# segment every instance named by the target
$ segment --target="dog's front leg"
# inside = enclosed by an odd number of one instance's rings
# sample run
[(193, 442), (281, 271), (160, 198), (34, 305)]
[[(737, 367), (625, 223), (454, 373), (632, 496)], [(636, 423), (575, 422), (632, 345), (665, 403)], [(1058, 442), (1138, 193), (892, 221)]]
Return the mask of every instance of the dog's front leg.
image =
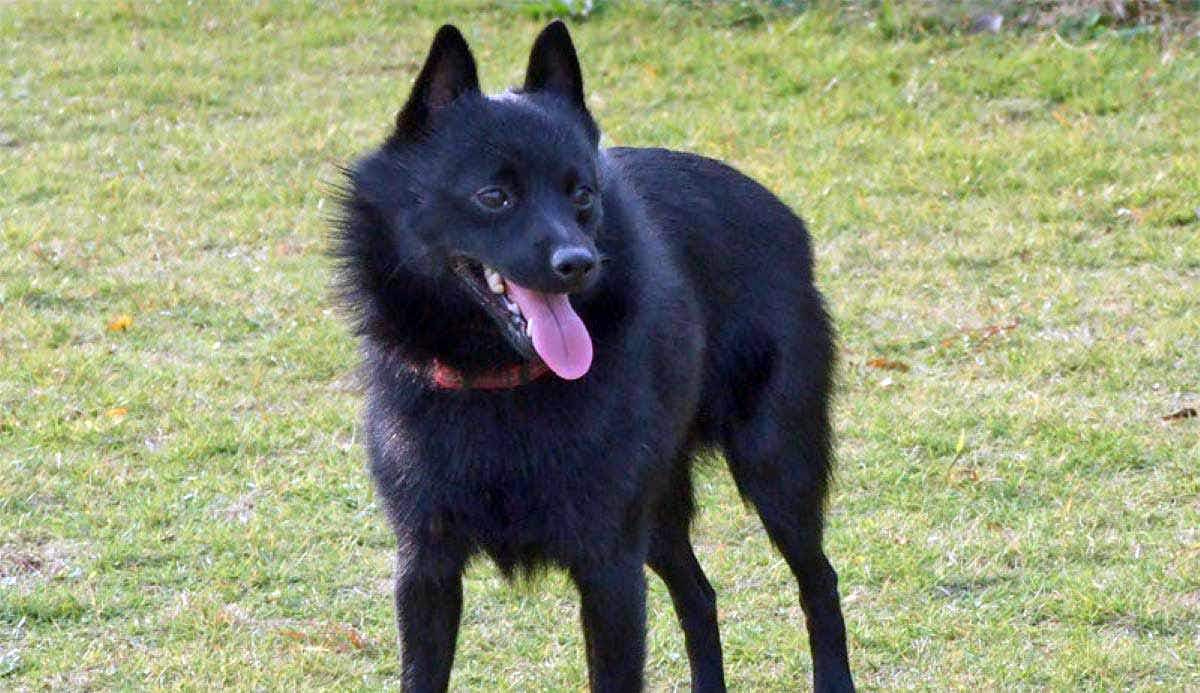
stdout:
[(623, 693), (642, 690), (645, 652), (645, 580), (643, 568), (644, 559), (631, 553), (604, 564), (573, 569), (572, 574), (581, 596), (581, 616), (587, 654), (590, 688), (595, 693)]
[(398, 557), (394, 590), (402, 669), (402, 689), (407, 693), (437, 693), (447, 690), (454, 654), (461, 613), (463, 559), (436, 548), (410, 546), (401, 549)]

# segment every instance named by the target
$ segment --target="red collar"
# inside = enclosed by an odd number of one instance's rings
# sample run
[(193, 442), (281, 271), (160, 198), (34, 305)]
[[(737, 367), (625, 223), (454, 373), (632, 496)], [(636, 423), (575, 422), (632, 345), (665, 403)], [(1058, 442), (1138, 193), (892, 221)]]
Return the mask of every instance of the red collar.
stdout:
[(434, 358), (427, 368), (415, 369), (427, 376), (437, 388), (454, 390), (463, 389), (475, 389), (490, 390), (515, 388), (529, 383), (551, 372), (542, 362), (516, 364), (476, 375), (468, 376)]

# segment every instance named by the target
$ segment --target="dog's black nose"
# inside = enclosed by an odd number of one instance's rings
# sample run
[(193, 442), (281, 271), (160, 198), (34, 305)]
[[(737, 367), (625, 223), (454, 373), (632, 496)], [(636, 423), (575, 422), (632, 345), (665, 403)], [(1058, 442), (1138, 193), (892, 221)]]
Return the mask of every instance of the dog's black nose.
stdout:
[(573, 284), (581, 283), (588, 277), (597, 264), (594, 252), (582, 246), (568, 246), (556, 249), (551, 255), (551, 265), (553, 270), (560, 279)]

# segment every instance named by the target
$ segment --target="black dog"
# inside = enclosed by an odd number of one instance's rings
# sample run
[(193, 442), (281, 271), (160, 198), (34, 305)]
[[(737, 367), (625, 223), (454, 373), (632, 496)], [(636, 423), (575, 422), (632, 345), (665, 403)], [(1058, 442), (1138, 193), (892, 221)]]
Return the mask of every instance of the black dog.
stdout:
[(363, 340), (367, 394), (365, 431), (373, 475), (399, 542), (395, 595), (405, 690), (444, 690), (448, 685), (462, 603), (461, 577), (467, 560), (482, 551), (508, 575), (549, 565), (566, 568), (578, 587), (591, 688), (600, 691), (632, 691), (643, 685), (646, 564), (666, 582), (684, 632), (694, 690), (724, 690), (715, 596), (690, 546), (692, 460), (701, 450), (722, 450), (742, 496), (754, 507), (794, 573), (807, 622), (817, 690), (852, 689), (835, 573), (822, 550), (823, 509), (831, 467), (828, 401), (834, 353), (832, 331), (813, 279), (810, 242), (802, 221), (763, 187), (718, 161), (660, 149), (598, 148), (599, 131), (586, 106), (577, 56), (564, 24), (547, 25), (533, 47), (523, 88), (491, 98), (480, 93), (474, 60), (458, 30), (443, 26), (387, 141), (352, 167), (335, 244), (342, 290)]

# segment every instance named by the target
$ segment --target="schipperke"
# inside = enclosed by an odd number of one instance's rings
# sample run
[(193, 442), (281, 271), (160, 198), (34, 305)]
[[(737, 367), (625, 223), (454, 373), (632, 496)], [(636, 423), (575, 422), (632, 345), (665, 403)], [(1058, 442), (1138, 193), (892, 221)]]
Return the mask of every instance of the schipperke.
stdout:
[(587, 109), (577, 54), (563, 22), (546, 26), (533, 45), (523, 86), (492, 97), (481, 93), (474, 59), (461, 33), (451, 25), (440, 28), (404, 107), (383, 144), (349, 168), (342, 215), (333, 239), (340, 289), (362, 341), (366, 393), (365, 436), (373, 478), (398, 540), (395, 599), (405, 691), (439, 691), (448, 686), (461, 610), (463, 568), (473, 556), (486, 553), (507, 576), (553, 566), (567, 570), (579, 590), (590, 685), (596, 691), (635, 691), (643, 686), (646, 564), (666, 583), (683, 629), (694, 691), (725, 689), (715, 595), (690, 545), (692, 460), (707, 450), (722, 452), (742, 497), (753, 506), (795, 575), (808, 630), (817, 690), (852, 690), (835, 573), (822, 549), (823, 512), (831, 468), (829, 401), (834, 353), (832, 328), (813, 280), (811, 244), (802, 220), (762, 186), (717, 160), (656, 148), (599, 148), (600, 130)]

